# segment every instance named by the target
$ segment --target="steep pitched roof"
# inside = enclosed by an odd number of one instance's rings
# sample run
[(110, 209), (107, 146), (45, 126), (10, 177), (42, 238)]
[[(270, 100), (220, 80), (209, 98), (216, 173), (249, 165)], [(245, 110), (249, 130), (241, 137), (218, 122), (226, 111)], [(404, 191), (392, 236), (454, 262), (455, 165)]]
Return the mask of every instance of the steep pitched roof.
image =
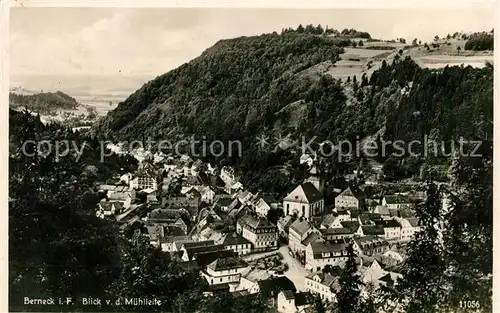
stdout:
[(307, 182), (298, 186), (290, 193), (285, 197), (284, 201), (298, 202), (303, 203), (313, 203), (319, 201), (323, 199), (323, 195), (319, 191), (311, 182)]
[(248, 266), (248, 263), (241, 259), (237, 257), (230, 257), (226, 258), (220, 258), (214, 261), (208, 265), (208, 269), (209, 268), (215, 271), (220, 271), (234, 269), (243, 268)]
[(333, 223), (336, 220), (337, 216), (333, 214), (328, 214), (323, 220), (321, 223), (321, 225), (326, 227), (329, 228)]
[(267, 298), (272, 296), (276, 296), (280, 292), (285, 290), (289, 290), (295, 292), (296, 290), (294, 283), (288, 278), (284, 276), (274, 277), (264, 280), (258, 281), (257, 283), (259, 286), (260, 291), (258, 292)]
[(313, 252), (313, 258), (315, 259), (319, 259), (323, 258), (323, 254), (325, 253), (340, 252), (345, 251), (348, 244), (340, 243), (336, 244), (332, 244), (325, 242), (311, 242), (310, 245)]
[(281, 217), (278, 221), (278, 225), (285, 229), (291, 225), (292, 223), (292, 216), (288, 215), (287, 216)]
[(221, 243), (226, 246), (229, 245), (249, 244), (251, 243), (251, 242), (235, 232), (227, 234), (222, 238)]
[(247, 214), (239, 219), (238, 222), (242, 225), (246, 225), (250, 227), (255, 229), (262, 228), (267, 228), (276, 227), (270, 223), (267, 219), (253, 216), (254, 215)]
[(315, 277), (319, 277), (321, 285), (322, 284), (323, 285), (331, 288), (334, 287), (338, 280), (338, 277), (332, 275), (328, 273), (320, 272), (316, 272), (305, 276), (309, 279), (314, 280)]
[(302, 243), (305, 247), (306, 246), (310, 243), (313, 242), (317, 241), (317, 240), (322, 237), (318, 234), (314, 232), (310, 234), (302, 241)]
[(310, 223), (306, 220), (303, 220), (297, 219), (295, 222), (290, 225), (290, 230), (292, 230), (301, 236), (308, 231), (312, 227)]
[(406, 219), (410, 224), (412, 227), (416, 227), (420, 226), (420, 222), (419, 222), (418, 218), (410, 217), (412, 218), (406, 218)]
[(359, 229), (360, 225), (361, 224), (357, 221), (342, 221), (341, 224), (343, 228), (346, 228), (353, 232), (355, 232)]
[(366, 198), (366, 194), (358, 188), (356, 187), (349, 187), (343, 191), (339, 196), (354, 197), (359, 200), (359, 199), (363, 199)]

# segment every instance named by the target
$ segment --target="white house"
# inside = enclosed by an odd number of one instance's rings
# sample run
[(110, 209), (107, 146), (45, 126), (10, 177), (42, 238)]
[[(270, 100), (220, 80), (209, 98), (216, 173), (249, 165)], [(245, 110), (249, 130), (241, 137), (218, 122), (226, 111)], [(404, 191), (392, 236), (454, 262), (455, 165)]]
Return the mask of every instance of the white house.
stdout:
[(404, 218), (398, 217), (394, 217), (394, 221), (395, 220), (399, 223), (401, 227), (400, 231), (401, 235), (400, 239), (403, 241), (409, 241), (413, 238), (414, 234), (414, 229), (409, 220)]
[(270, 248), (277, 248), (278, 232), (277, 226), (273, 225), (266, 219), (260, 217), (256, 217), (248, 214), (238, 219), (237, 224), (237, 232), (253, 244), (254, 249), (259, 250), (264, 250)]
[(211, 187), (207, 186), (202, 186), (204, 187), (199, 188), (199, 190), (201, 197), (201, 201), (211, 204), (213, 201), (215, 196), (215, 192)]
[(229, 284), (230, 291), (234, 291), (240, 283), (241, 274), (248, 268), (248, 264), (240, 258), (236, 257), (229, 257), (225, 258), (221, 258), (214, 261), (207, 266), (205, 270), (201, 272), (202, 276), (206, 279), (209, 285)]
[(96, 212), (96, 216), (102, 218), (106, 217), (107, 216), (114, 216), (112, 215), (123, 213), (124, 207), (122, 203), (123, 202), (115, 201), (102, 201), (98, 203), (98, 207)]
[(335, 208), (341, 208), (354, 207), (358, 209), (364, 208), (365, 201), (366, 197), (365, 193), (357, 188), (353, 187), (349, 187), (346, 189), (335, 198)]
[(346, 249), (348, 245), (344, 243), (332, 244), (325, 242), (310, 242), (306, 249), (306, 259), (305, 269), (312, 271), (319, 271), (323, 269), (326, 265), (337, 266), (343, 266), (345, 262), (348, 258), (348, 254)]
[(319, 238), (319, 231), (309, 222), (306, 220), (302, 220), (298, 219), (289, 226), (288, 244), (289, 248), (292, 252), (299, 253), (303, 253), (307, 246), (309, 240), (305, 240), (310, 237), (314, 234), (318, 234), (317, 238)]
[(294, 293), (289, 290), (282, 290), (278, 295), (276, 308), (278, 312), (283, 313), (302, 313), (309, 312), (305, 309), (308, 309), (310, 305), (309, 302), (309, 298), (307, 293)]
[(387, 240), (399, 240), (401, 237), (401, 225), (395, 220), (383, 220), (375, 223), (378, 224), (376, 225), (383, 227), (384, 234), (384, 238)]
[(324, 209), (324, 203), (323, 196), (319, 190), (310, 182), (306, 182), (298, 186), (290, 193), (285, 197), (283, 201), (283, 205), (284, 215), (293, 215), (295, 214), (299, 217), (303, 217), (309, 220), (314, 216), (321, 215)]
[(269, 211), (270, 209), (271, 211), (271, 206), (261, 197), (259, 197), (255, 205), (255, 212), (261, 216), (266, 217)]
[(327, 273), (318, 272), (305, 276), (305, 289), (311, 293), (319, 295), (323, 301), (332, 303), (336, 302), (336, 292), (340, 291), (340, 286), (338, 281), (338, 277), (335, 277)]

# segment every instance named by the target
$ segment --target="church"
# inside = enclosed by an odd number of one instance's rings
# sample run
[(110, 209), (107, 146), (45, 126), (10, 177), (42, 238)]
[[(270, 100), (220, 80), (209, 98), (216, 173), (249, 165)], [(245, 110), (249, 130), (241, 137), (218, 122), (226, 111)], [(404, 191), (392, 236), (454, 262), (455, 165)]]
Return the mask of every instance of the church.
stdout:
[(283, 199), (283, 208), (285, 216), (294, 214), (298, 217), (302, 217), (309, 221), (314, 216), (321, 216), (324, 211), (324, 199), (323, 195), (324, 187), (324, 183), (317, 165), (315, 161), (312, 166), (309, 173), (310, 175), (302, 184), (298, 186)]

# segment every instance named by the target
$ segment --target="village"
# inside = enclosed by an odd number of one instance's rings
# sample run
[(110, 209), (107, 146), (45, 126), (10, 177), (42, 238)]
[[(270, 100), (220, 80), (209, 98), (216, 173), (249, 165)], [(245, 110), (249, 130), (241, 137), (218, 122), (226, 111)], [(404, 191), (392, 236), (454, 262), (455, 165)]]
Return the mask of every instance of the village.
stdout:
[(383, 286), (395, 287), (400, 276), (399, 270), (405, 258), (406, 245), (420, 228), (414, 209), (415, 202), (425, 198), (425, 193), (417, 192), (386, 194), (379, 199), (368, 199), (361, 186), (349, 186), (342, 190), (336, 190), (334, 205), (325, 205), (324, 198), (325, 183), (315, 157), (308, 155), (300, 156), (300, 163), (308, 167), (309, 177), (282, 199), (277, 199), (271, 194), (247, 191), (232, 167), (225, 166), (220, 168), (185, 155), (176, 157), (142, 150), (131, 153), (140, 161), (136, 173), (126, 173), (114, 181), (99, 185), (98, 189), (103, 197), (96, 210), (97, 217), (115, 219), (122, 230), (131, 228), (147, 237), (152, 245), (171, 255), (183, 269), (197, 268), (208, 283), (207, 296), (224, 290), (238, 296), (258, 293), (280, 312), (301, 312), (310, 305), (307, 294), (316, 294), (326, 304), (335, 302), (339, 286), (338, 279), (348, 257), (347, 247), (351, 245), (356, 255), (358, 267), (363, 283), (373, 291)]

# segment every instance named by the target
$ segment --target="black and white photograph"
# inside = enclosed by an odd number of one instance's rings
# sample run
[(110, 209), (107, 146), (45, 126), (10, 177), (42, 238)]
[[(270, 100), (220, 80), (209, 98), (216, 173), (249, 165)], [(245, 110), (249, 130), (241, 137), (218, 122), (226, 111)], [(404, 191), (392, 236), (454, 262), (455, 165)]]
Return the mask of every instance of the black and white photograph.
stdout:
[(106, 6), (33, 6), (34, 1), (18, 1), (2, 7), (8, 11), (8, 57), (1, 66), (7, 85), (8, 119), (8, 163), (4, 159), (8, 204), (8, 267), (5, 310), (14, 312), (307, 313), (452, 313), (493, 312), (493, 218), (494, 46), (497, 2), (449, 2), (449, 6), (387, 7), (375, 0), (369, 7), (330, 5), (326, 7), (273, 7), (199, 6), (141, 7), (139, 0), (134, 7)]

